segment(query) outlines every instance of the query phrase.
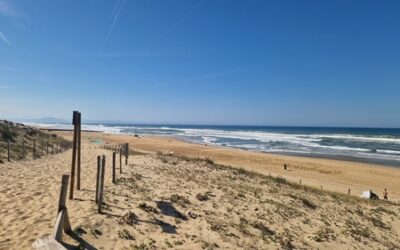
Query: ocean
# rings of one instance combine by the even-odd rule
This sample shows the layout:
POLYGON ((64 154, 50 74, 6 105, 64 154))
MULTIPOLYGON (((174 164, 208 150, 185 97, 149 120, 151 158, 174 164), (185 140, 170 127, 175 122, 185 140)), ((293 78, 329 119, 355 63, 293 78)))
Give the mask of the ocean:
MULTIPOLYGON (((294 155, 329 158, 350 160, 355 161, 376 163, 400 167, 400 129, 378 128, 338 128, 316 127, 292 127, 270 126, 219 126, 197 125, 146 125, 124 124, 83 124, 81 129, 100 131, 108 133, 123 134, 131 134, 161 136, 172 136, 189 142, 263 152, 294 155)), ((69 129, 73 127, 68 124, 35 124, 42 126, 61 129, 69 129)))

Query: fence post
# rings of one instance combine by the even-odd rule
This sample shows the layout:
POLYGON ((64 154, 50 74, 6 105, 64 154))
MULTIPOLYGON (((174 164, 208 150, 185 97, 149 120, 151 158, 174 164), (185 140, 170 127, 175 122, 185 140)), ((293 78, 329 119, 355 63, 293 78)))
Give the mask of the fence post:
POLYGON ((350 195, 351 191, 350 187, 348 190, 348 195, 350 195))
POLYGON ((97 168, 96 189, 95 200, 96 204, 98 204, 99 194, 99 185, 100 181, 101 165, 101 158, 99 155, 97 158, 97 168))
POLYGON ((66 206, 66 200, 68 187, 69 177, 68 175, 63 175, 62 178, 61 189, 59 199, 58 211, 57 216, 57 221, 55 227, 54 235, 53 236, 56 241, 61 241, 62 239, 62 232, 70 233, 71 232, 71 228, 68 216, 68 214, 66 206))
POLYGON ((49 150, 49 134, 47 137, 46 149, 46 153, 48 156, 49 150))
POLYGON ((58 213, 66 207, 66 201, 68 186, 69 179, 69 175, 63 175, 62 177, 61 190, 59 198, 58 213))
POLYGON ((73 139, 73 147, 72 158, 71 171, 71 175, 70 194, 70 199, 73 199, 74 183, 75 173, 76 155, 76 149, 77 131, 77 125, 76 127, 77 121, 77 111, 73 111, 73 122, 72 122, 74 126, 73 139))
POLYGON ((77 137, 77 190, 80 190, 81 178, 80 179, 81 175, 81 114, 82 113, 78 112, 77 118, 77 128, 78 132, 77 137))
POLYGON ((122 174, 122 146, 120 146, 120 151, 119 149, 120 153, 119 151, 120 157, 120 174, 122 174))
POLYGON ((103 201, 104 182, 105 176, 105 167, 106 159, 104 154, 102 157, 101 175, 100 184, 99 194, 98 209, 98 213, 101 213, 101 208, 103 201))
POLYGON ((112 181, 115 185, 116 181, 115 179, 116 175, 116 168, 115 170, 116 166, 115 167, 116 163, 116 152, 113 152, 112 157, 112 181))
POLYGON ((11 154, 10 150, 11 152, 11 146, 10 139, 8 139, 8 160, 10 163, 11 159, 11 155, 9 154, 11 154))
POLYGON ((129 145, 127 142, 125 145, 125 165, 129 164, 128 163, 129 149, 129 145))

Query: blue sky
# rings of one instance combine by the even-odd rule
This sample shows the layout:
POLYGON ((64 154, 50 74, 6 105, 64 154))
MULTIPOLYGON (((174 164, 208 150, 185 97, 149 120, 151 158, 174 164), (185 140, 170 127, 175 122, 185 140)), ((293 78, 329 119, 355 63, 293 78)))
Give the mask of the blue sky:
POLYGON ((70 118, 72 110, 81 110, 84 119, 101 119, 151 123, 220 124, 400 127, 400 1, 293 1, 175 0, 109 0, 105 1, 93 0, 80 1, 60 0, 0 0, 0 118, 37 118, 47 116, 70 118))

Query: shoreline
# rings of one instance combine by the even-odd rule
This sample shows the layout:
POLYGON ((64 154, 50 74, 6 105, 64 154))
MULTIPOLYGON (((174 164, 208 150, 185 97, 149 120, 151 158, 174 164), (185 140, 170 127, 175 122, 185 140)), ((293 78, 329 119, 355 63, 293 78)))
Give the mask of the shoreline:
MULTIPOLYGON (((208 146, 227 149, 231 149, 245 151, 250 152, 270 154, 272 155, 291 156, 307 158, 324 159, 329 160, 348 161, 356 163, 360 163, 377 165, 387 167, 395 168, 400 169, 400 162, 392 160, 373 159, 371 158, 364 159, 364 158, 349 156, 334 155, 324 154, 306 154, 286 152, 273 152, 254 150, 243 148, 237 147, 233 147, 211 144, 207 144, 208 146)), ((184 138, 173 136, 151 135, 144 135, 150 137, 164 137, 171 138, 188 143, 192 144, 201 145, 205 145, 205 143, 197 142, 193 140, 188 140, 184 138)), ((129 133, 124 135, 131 136, 129 133)))
MULTIPOLYGON (((358 196, 364 191, 371 189, 381 197, 384 188, 388 188, 389 192, 389 199, 393 201, 400 201, 400 169, 379 164, 364 163, 340 160, 297 156, 293 156, 255 152, 244 150, 201 145, 180 140, 172 137, 152 136, 146 136, 137 138, 133 135, 107 134, 100 132, 82 132, 82 138, 88 140, 102 140, 103 142, 119 144, 124 143, 130 143, 132 149, 137 151, 170 154, 192 158, 207 158, 218 164, 244 169, 266 175, 279 176, 295 183, 301 183, 308 186, 347 194, 349 189, 351 189, 351 195, 358 196), (284 170, 283 165, 287 164, 289 170, 284 170)), ((56 132, 67 138, 72 136, 72 132, 56 132)))
MULTIPOLYGON (((236 147, 232 147, 220 145, 210 144, 199 142, 185 138, 184 137, 152 134, 137 134, 142 137, 151 137, 170 138, 191 144, 199 145, 203 145, 207 144, 208 146, 227 149, 239 150, 249 152, 262 153, 274 155, 299 157, 321 159, 330 160, 347 161, 356 163, 360 163, 369 164, 400 169, 400 162, 393 160, 389 160, 369 158, 364 158, 352 156, 338 155, 322 154, 314 153, 306 154, 287 152, 273 152, 254 150, 244 148, 236 147)), ((110 135, 130 136, 134 136, 135 134, 127 133, 107 133, 102 131, 90 130, 82 130, 82 132, 89 133, 102 133, 110 135)), ((55 129, 39 127, 40 130, 44 130, 50 132, 72 132, 72 129, 55 129)))

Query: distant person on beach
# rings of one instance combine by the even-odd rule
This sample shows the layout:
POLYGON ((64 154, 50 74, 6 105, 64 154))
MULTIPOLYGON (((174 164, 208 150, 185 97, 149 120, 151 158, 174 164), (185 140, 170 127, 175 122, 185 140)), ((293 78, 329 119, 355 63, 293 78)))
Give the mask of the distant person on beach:
POLYGON ((386 187, 384 190, 383 197, 383 199, 387 201, 388 199, 388 192, 386 187))
POLYGON ((284 164, 284 170, 287 170, 287 164, 284 164))

